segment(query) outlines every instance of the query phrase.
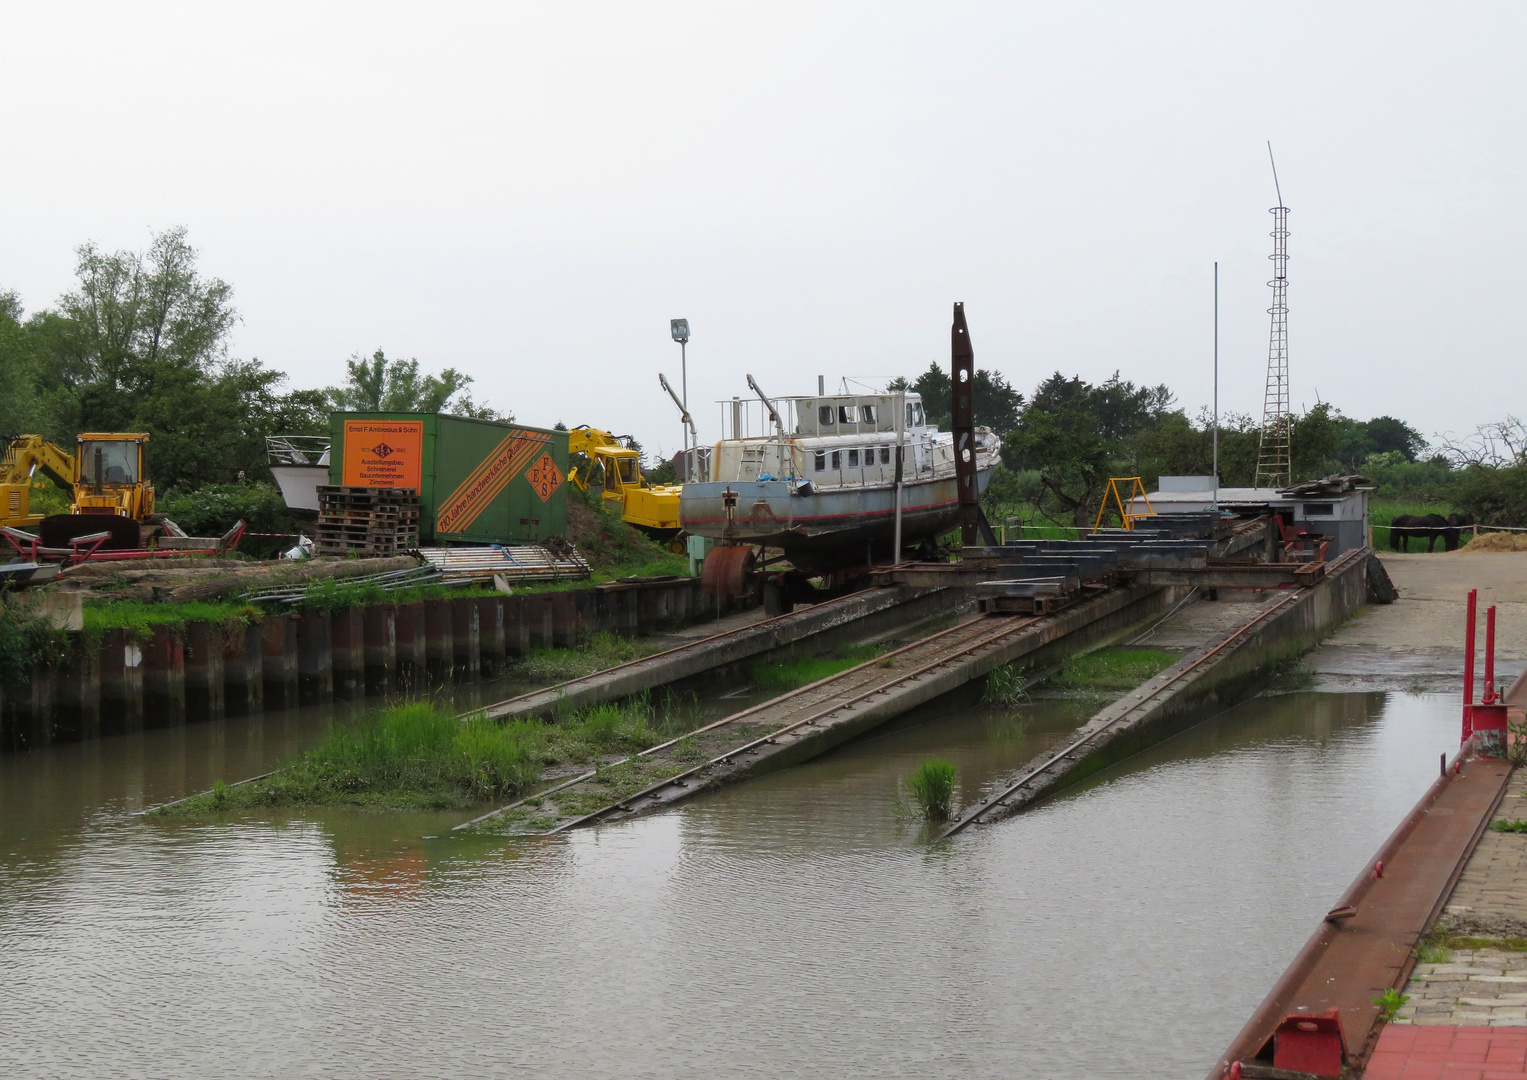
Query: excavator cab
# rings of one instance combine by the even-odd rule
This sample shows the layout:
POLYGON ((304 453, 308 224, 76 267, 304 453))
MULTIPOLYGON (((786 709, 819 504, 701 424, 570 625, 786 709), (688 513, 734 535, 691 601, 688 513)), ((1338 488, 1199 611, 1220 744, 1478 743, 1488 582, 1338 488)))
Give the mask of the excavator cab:
POLYGON ((117 550, 139 548, 142 542, 140 523, 154 513, 154 489, 145 482, 144 444, 149 440, 149 433, 88 433, 77 436, 73 475, 73 501, 70 514, 50 516, 41 522, 40 533, 44 546, 64 546, 73 538, 103 531, 111 533, 103 547, 117 550))

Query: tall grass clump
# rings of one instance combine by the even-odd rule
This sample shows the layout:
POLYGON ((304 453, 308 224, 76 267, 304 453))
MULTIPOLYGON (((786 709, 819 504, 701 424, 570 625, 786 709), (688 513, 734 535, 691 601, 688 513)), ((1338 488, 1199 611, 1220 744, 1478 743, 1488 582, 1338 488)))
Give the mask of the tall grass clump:
POLYGON ((991 704, 1012 707, 1028 702, 1028 679, 1025 673, 1012 664, 1007 664, 993 670, 988 676, 982 699, 991 704))
POLYGON ((337 725, 323 742, 265 779, 237 786, 215 785, 213 791, 171 808, 170 813, 192 813, 224 809, 340 805, 364 805, 388 809, 454 809, 519 794, 538 779, 545 727, 539 721, 527 720, 501 725, 479 714, 464 720, 430 703, 412 703, 365 715, 352 724, 337 725))
POLYGON ((907 785, 913 799, 925 818, 931 821, 943 821, 949 818, 953 800, 956 772, 954 765, 945 759, 930 759, 922 762, 907 780, 907 785))

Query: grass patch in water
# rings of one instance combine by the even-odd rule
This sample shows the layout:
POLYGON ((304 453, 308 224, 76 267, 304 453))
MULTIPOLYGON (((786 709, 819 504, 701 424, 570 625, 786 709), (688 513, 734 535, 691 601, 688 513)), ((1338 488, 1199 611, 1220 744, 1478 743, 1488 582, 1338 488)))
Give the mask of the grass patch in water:
POLYGON ((157 812, 172 815, 191 815, 224 810, 328 805, 373 807, 379 809, 456 809, 518 794, 539 779, 539 763, 547 738, 545 725, 533 720, 502 725, 478 715, 464 721, 430 703, 413 703, 364 715, 354 723, 336 726, 324 741, 269 777, 230 787, 218 780, 211 791, 157 812))
POLYGON ((849 646, 828 657, 799 657, 775 663, 754 663, 749 668, 749 679, 756 686, 765 691, 784 692, 825 678, 874 659, 882 653, 876 646, 849 646))
POLYGON ((930 759, 922 762, 914 773, 908 778, 907 783, 912 799, 926 819, 932 821, 943 821, 949 818, 953 800, 956 772, 954 765, 945 759, 930 759))
POLYGON ((1144 648, 1113 648, 1068 658, 1051 681, 1058 689, 1096 693, 1126 691, 1134 688, 1177 661, 1178 656, 1159 650, 1144 648))

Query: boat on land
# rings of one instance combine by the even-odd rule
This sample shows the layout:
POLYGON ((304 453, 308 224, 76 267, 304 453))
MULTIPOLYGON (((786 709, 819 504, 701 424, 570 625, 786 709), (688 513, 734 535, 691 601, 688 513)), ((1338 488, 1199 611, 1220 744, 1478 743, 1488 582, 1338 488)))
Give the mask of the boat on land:
MULTIPOLYGON (((708 481, 684 484, 678 509, 684 531, 729 545, 748 545, 780 549, 795 569, 814 576, 867 565, 893 557, 900 461, 902 551, 927 545, 959 522, 955 435, 928 425, 920 394, 904 392, 847 393, 768 398, 748 376, 758 400, 732 399, 723 403, 723 438, 713 446, 708 481)), ((983 493, 998 459, 998 440, 992 431, 978 427, 973 435, 978 486, 983 493)))

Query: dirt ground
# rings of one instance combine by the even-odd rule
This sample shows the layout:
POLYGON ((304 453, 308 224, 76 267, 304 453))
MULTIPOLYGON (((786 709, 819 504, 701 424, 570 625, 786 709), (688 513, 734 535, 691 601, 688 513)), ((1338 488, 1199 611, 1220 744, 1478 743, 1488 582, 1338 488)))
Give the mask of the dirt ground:
POLYGON ((1350 682, 1379 689, 1395 685, 1415 689, 1438 689, 1455 684, 1462 674, 1467 590, 1479 589, 1479 657, 1482 665, 1485 607, 1497 605, 1497 669, 1507 683, 1527 666, 1527 552, 1457 552, 1445 553, 1381 554, 1381 559, 1401 597, 1392 605, 1368 605, 1306 658, 1306 663, 1323 676, 1323 682, 1350 682))
MULTIPOLYGON (((1305 666, 1319 675, 1321 689, 1399 689, 1429 692, 1457 687, 1462 674, 1466 598, 1469 588, 1479 588, 1479 665, 1483 663, 1484 610, 1491 604, 1497 605, 1497 669, 1507 683, 1527 666, 1527 552, 1460 552, 1430 554, 1381 554, 1381 559, 1401 596, 1393 605, 1368 605, 1305 658, 1305 666)), ((1221 590, 1218 601, 1192 602, 1131 643, 1181 653, 1199 647, 1206 639, 1239 626, 1270 594, 1221 590)))

